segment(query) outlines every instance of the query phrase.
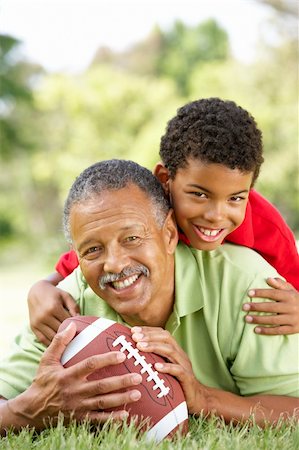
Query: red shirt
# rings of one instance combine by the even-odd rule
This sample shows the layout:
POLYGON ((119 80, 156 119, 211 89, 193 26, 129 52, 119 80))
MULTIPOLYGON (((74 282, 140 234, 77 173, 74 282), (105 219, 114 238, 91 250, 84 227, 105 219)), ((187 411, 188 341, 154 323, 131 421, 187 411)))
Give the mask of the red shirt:
MULTIPOLYGON (((259 253, 288 281, 299 291, 299 256, 294 236, 292 232, 276 208, 256 191, 251 190, 244 220, 238 228, 226 237, 226 241, 251 248, 259 253)), ((64 277, 70 274, 78 265, 78 259, 75 251, 70 251, 61 255, 55 269, 64 277)), ((188 239, 184 235, 180 235, 180 239, 189 245, 188 239)))

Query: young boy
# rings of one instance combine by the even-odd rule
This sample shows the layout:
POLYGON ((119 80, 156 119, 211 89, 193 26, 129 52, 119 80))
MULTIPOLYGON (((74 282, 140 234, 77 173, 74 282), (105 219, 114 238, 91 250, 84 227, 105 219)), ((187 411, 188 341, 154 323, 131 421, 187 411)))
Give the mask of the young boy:
MULTIPOLYGON (((261 334, 291 334, 299 331, 299 282, 299 258, 293 234, 275 208, 252 188, 258 176, 263 159, 262 152, 262 135, 251 115, 233 102, 214 98, 191 102, 179 109, 176 116, 169 121, 165 135, 161 138, 160 154, 162 161, 156 165, 154 172, 169 195, 174 209, 181 240, 197 249, 209 251, 214 249, 225 241, 249 247, 258 252, 284 276, 292 285, 279 279, 268 279, 268 285, 275 289, 257 289, 248 293, 249 297, 256 297, 275 300, 275 302, 249 302, 244 305, 244 311, 257 311, 271 313, 266 315, 246 315, 245 320, 250 323, 258 324, 254 331, 261 334), (250 174, 249 187, 241 181, 243 176, 247 179, 250 174)), ((31 327, 42 343, 49 344, 60 324, 65 318, 79 313, 78 308, 68 293, 53 287, 63 278, 73 271, 79 263, 75 252, 71 251, 61 256, 56 266, 56 272, 46 280, 41 280, 31 288, 28 299, 31 327)))

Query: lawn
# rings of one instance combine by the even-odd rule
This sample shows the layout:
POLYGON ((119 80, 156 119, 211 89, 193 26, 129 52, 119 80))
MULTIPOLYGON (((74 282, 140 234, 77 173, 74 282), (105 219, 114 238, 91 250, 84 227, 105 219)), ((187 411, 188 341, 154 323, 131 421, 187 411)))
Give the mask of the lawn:
POLYGON ((282 423, 275 427, 269 427, 264 430, 255 425, 247 424, 236 427, 226 425, 220 420, 215 418, 208 421, 201 418, 195 419, 191 418, 187 436, 181 437, 176 437, 171 441, 165 440, 158 444, 146 442, 144 436, 138 434, 136 429, 132 426, 127 426, 121 429, 118 425, 109 423, 96 429, 92 429, 90 425, 86 423, 82 425, 71 424, 67 429, 60 422, 57 427, 48 429, 36 435, 33 431, 24 430, 18 435, 10 434, 6 437, 0 439, 0 448, 14 450, 40 449, 49 450, 134 450, 158 449, 169 450, 229 450, 294 450, 299 448, 299 426, 294 421, 288 424, 282 423))

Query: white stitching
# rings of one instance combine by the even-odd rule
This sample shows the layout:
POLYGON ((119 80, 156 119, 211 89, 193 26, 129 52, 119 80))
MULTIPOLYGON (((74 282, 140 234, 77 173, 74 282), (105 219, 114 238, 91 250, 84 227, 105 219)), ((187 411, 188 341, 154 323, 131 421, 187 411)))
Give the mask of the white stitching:
POLYGON ((171 388, 164 386, 164 380, 160 378, 158 372, 152 369, 152 364, 146 363, 145 356, 141 356, 138 349, 133 347, 131 343, 127 341, 124 335, 120 335, 112 344, 114 348, 118 345, 121 345, 121 352, 127 351, 128 353, 126 356, 128 360, 134 357, 135 360, 134 365, 136 366, 140 364, 142 368, 141 367, 140 373, 143 374, 147 372, 149 376, 145 379, 149 382, 149 381, 153 380, 155 384, 154 383, 153 390, 161 389, 157 396, 159 398, 166 396, 169 392, 171 388))

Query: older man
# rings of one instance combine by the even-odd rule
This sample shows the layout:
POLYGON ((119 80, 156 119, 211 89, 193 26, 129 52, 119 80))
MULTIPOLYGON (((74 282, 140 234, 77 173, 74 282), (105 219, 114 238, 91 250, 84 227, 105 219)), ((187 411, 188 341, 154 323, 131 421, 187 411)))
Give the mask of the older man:
MULTIPOLYGON (((153 351, 166 357, 169 362, 156 366, 157 370, 175 375, 182 383, 190 414, 213 413, 223 417, 227 420, 242 421, 254 414, 256 422, 262 424, 295 414, 298 406, 298 335, 265 337, 253 333, 250 325, 241 320, 241 306, 252 286, 266 286, 265 279, 277 275, 274 269, 252 250, 226 244, 211 252, 198 251, 178 243, 175 221, 161 186, 149 171, 130 161, 111 160, 95 164, 84 171, 73 184, 65 205, 64 218, 65 231, 79 257, 80 267, 59 285, 70 293, 80 305, 82 314, 106 317, 132 326, 132 336, 142 351, 153 351)), ((61 355, 74 334, 72 326, 56 337, 46 352, 29 329, 18 338, 13 355, 1 364, 0 375, 0 413, 2 434, 10 425, 18 429, 26 424, 42 428, 61 411, 68 417, 74 410, 74 418, 81 419, 87 415, 94 421, 105 420, 108 415, 102 410, 140 399, 138 385, 141 381, 138 375, 104 379, 99 382, 88 382, 85 377, 96 368, 118 363, 122 357, 118 352, 93 357, 65 370, 60 363, 61 355), (133 388, 122 395, 114 392, 124 386, 133 388)), ((125 411, 115 413, 115 418, 124 417, 125 411)))

